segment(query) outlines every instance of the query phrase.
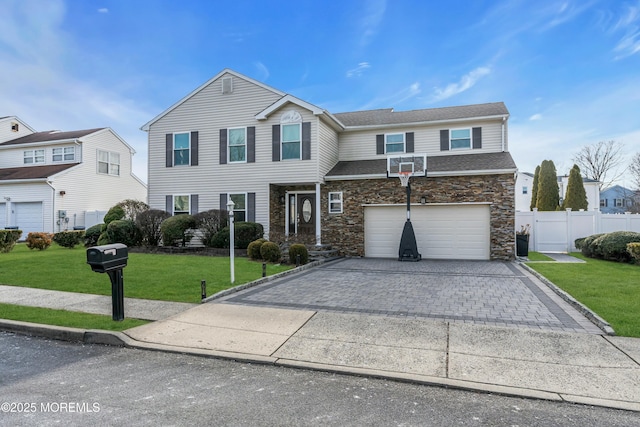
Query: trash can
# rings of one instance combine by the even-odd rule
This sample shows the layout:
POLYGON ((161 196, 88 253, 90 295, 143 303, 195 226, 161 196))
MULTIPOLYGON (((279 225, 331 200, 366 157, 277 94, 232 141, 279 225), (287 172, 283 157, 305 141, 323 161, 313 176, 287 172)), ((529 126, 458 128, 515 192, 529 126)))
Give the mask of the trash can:
POLYGON ((517 256, 528 256, 529 240, 529 235, 527 234, 516 234, 516 244, 517 256))

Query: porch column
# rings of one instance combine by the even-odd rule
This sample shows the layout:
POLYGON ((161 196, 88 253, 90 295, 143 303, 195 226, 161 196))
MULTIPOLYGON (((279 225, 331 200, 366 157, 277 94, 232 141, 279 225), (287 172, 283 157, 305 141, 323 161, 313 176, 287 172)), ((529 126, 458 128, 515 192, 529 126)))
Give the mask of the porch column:
POLYGON ((322 212, 321 205, 321 193, 320 182, 317 182, 315 188, 315 195, 316 199, 315 203, 316 209, 315 217, 316 221, 315 227, 316 231, 316 246, 321 246, 321 216, 322 212))
POLYGON ((288 238, 289 234, 289 208, 290 210, 289 203, 289 191, 285 192, 285 205, 284 226, 284 232, 285 238, 288 238))

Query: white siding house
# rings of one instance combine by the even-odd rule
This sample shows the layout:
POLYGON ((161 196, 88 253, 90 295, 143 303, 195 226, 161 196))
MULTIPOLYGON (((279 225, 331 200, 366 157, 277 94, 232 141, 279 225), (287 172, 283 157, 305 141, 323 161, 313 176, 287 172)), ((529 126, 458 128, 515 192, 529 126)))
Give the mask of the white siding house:
POLYGON ((2 117, 0 121, 0 212, 0 227, 20 228, 23 232, 22 239, 26 238, 28 233, 34 231, 54 232, 88 227, 94 225, 95 219, 86 222, 86 212, 105 211, 123 199, 133 199, 147 202, 146 185, 132 173, 132 155, 136 152, 110 128, 102 128, 65 132, 58 131, 36 132, 16 117, 2 117))
MULTIPOLYGON (((534 174, 526 172, 519 172, 516 182, 516 210, 521 212, 530 211, 530 207, 532 196, 534 174)), ((583 177, 583 184, 587 198, 588 206, 587 210, 598 210, 600 206, 600 182, 583 177)), ((560 202, 565 198, 568 184, 568 176, 557 176, 560 202)))

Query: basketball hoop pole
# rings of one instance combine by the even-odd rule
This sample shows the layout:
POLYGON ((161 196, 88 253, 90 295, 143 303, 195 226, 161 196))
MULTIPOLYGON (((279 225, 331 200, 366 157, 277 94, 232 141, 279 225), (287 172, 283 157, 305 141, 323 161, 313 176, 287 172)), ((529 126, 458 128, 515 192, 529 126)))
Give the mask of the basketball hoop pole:
POLYGON ((399 261, 419 261, 422 255, 418 253, 417 245, 413 228, 410 218, 410 201, 411 193, 410 180, 411 172, 400 172, 399 175, 402 185, 406 187, 407 202, 406 213, 407 218, 403 230, 400 242, 399 253, 399 261))

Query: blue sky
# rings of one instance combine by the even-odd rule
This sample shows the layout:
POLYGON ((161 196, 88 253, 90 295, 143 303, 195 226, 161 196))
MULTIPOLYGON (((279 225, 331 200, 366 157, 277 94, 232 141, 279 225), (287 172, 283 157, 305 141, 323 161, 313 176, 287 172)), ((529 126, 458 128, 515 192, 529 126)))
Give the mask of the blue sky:
POLYGON ((612 139, 623 142, 628 157, 640 150, 640 0, 460 0, 438 1, 412 0, 273 1, 51 0, 0 0, 0 116, 16 115, 37 130, 111 127, 136 149, 134 172, 146 181, 147 140, 140 127, 226 67, 335 113, 340 112, 393 107, 396 111, 502 101, 510 111, 509 130, 510 150, 520 170, 532 172, 543 159, 554 160, 559 173, 569 172, 574 154, 584 145, 612 139))

